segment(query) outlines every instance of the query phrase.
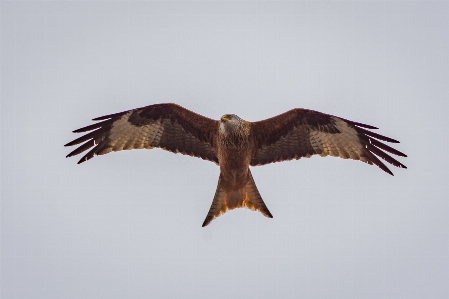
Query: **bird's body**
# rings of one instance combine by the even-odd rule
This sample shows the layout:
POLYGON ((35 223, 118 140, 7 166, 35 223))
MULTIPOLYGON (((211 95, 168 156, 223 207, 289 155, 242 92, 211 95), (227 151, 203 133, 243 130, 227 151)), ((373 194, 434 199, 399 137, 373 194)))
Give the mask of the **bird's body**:
POLYGON ((216 163, 221 168, 217 189, 211 207, 202 226, 208 225, 212 220, 229 210, 244 207, 259 211, 266 216, 272 218, 256 187, 249 167, 315 155, 340 157, 346 159, 353 159, 376 165, 389 174, 394 175, 376 156, 380 157, 394 166, 407 168, 385 152, 406 157, 406 155, 378 140, 397 143, 398 141, 367 130, 377 128, 319 112, 305 109, 293 109, 277 116, 258 122, 248 122, 233 114, 226 114, 218 121, 202 116, 175 104, 157 104, 105 116, 94 119, 101 122, 73 131, 77 133, 93 131, 65 145, 70 146, 85 142, 67 156, 75 155, 92 148, 78 163, 89 160, 95 155, 100 155, 115 151, 131 149, 150 149, 157 147, 173 152, 199 157, 216 163))
POLYGON ((228 210, 244 207, 254 210, 258 210, 266 216, 272 218, 272 216, 262 199, 253 180, 249 167, 254 153, 253 148, 256 141, 251 138, 254 136, 251 131, 252 128, 250 123, 241 119, 235 115, 225 115, 221 118, 217 138, 216 150, 220 168, 220 175, 216 193, 212 205, 206 218, 203 224, 204 227, 212 220, 228 210))
POLYGON ((247 122, 237 118, 235 115, 233 118, 228 118, 222 117, 220 121, 217 144, 217 155, 220 167, 220 171, 223 179, 223 184, 229 185, 229 188, 240 188, 247 183, 249 167, 251 159, 250 132, 250 124, 247 122), (238 127, 237 124, 233 126, 230 122, 238 122, 238 127))

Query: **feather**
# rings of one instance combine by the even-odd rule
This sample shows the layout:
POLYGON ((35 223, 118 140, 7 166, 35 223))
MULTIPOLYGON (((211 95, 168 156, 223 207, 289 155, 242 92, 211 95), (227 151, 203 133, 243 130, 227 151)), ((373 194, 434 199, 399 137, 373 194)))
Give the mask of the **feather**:
POLYGON ((73 131, 73 133, 78 133, 90 131, 98 128, 103 127, 107 124, 109 124, 112 122, 109 119, 107 120, 90 125, 73 131))
POLYGON ((370 142, 375 146, 379 148, 389 152, 396 155, 404 157, 408 157, 405 154, 383 143, 382 143, 375 139, 370 139, 370 142))
POLYGON ((349 124, 365 128, 370 129, 378 129, 377 127, 361 123, 352 121, 342 118, 339 119, 341 119, 348 123, 349 124))
POLYGON ((403 168, 407 168, 405 165, 401 164, 401 163, 378 148, 370 144, 367 144, 367 149, 373 153, 380 157, 389 163, 397 167, 403 168))
POLYGON ((398 143, 400 142, 396 140, 379 134, 360 128, 356 128, 356 129, 359 133, 367 135, 381 140, 393 143, 398 143))
POLYGON ((90 140, 88 141, 79 147, 77 148, 66 156, 67 157, 69 157, 77 155, 90 148, 95 145, 95 144, 94 140, 90 140))
POLYGON ((128 112, 130 111, 128 110, 129 111, 125 111, 121 112, 107 115, 99 117, 92 119, 94 121, 104 120, 119 117, 117 116, 121 116, 127 113, 128 112))
POLYGON ((394 175, 385 164, 380 161, 375 155, 369 152, 366 153, 370 154, 368 156, 370 161, 389 174, 393 176, 395 176, 394 175))
POLYGON ((102 128, 100 128, 98 129, 80 137, 70 142, 63 146, 72 146, 81 143, 85 141, 96 137, 104 131, 104 129, 102 128))

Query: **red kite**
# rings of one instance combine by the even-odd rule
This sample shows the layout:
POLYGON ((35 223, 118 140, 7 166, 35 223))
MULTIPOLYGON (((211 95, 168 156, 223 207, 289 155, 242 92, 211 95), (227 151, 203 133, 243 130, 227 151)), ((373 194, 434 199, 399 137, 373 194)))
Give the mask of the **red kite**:
POLYGON ((211 207, 203 224, 205 226, 218 216, 232 209, 243 207, 259 211, 267 217, 273 218, 260 195, 248 167, 312 156, 312 155, 331 156, 357 160, 370 164, 374 164, 389 174, 394 175, 378 157, 397 167, 407 168, 385 152, 405 157, 403 153, 379 141, 399 143, 395 140, 370 131, 377 128, 372 126, 347 120, 342 118, 307 109, 293 109, 277 116, 259 122, 248 122, 233 114, 224 114, 219 121, 199 115, 176 104, 168 104, 157 104, 95 118, 96 123, 74 131, 74 133, 90 132, 66 145, 71 146, 84 143, 66 156, 71 157, 90 149, 78 163, 86 161, 97 155, 102 155, 114 151, 137 149, 150 149, 157 147, 169 151, 197 157, 214 162, 221 168, 217 189, 211 207))

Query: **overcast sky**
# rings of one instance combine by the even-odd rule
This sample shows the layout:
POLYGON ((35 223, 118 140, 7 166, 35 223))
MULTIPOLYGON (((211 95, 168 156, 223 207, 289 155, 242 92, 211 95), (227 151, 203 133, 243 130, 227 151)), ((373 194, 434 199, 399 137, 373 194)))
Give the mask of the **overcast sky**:
POLYGON ((449 161, 448 157, 449 41, 449 2, 245 2, 18 2, 1 1, 1 298, 355 298, 449 298, 449 161), (157 149, 126 151, 98 157, 77 166, 78 157, 65 159, 71 149, 62 146, 78 136, 70 131, 91 124, 94 117, 162 102, 173 102, 216 120, 230 112, 250 121, 262 120, 296 107, 308 108, 379 127, 379 133, 402 141, 395 147, 409 156, 398 160, 408 166, 407 170, 391 167, 394 177, 373 166, 357 161, 317 157, 251 168, 256 184, 274 219, 246 209, 233 210, 219 217, 205 228, 201 226, 213 200, 220 169, 210 162, 157 149))

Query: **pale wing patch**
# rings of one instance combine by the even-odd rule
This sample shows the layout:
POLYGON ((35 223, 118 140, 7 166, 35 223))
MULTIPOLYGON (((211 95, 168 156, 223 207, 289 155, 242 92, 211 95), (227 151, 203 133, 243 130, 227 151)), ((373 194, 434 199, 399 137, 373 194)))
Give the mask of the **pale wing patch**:
POLYGON ((160 121, 155 121, 143 126, 136 126, 129 122, 129 118, 133 112, 132 110, 121 117, 120 119, 113 123, 110 133, 109 138, 112 151, 116 151, 134 149, 141 149, 145 148, 150 150, 153 146, 158 144, 164 129, 160 121))
POLYGON ((336 128, 341 132, 336 134, 330 134, 326 132, 316 131, 310 131, 310 141, 313 148, 316 152, 321 153, 320 155, 324 157, 329 155, 346 159, 351 158, 349 159, 360 160, 361 158, 361 154, 363 150, 363 146, 360 142, 358 135, 355 129, 351 127, 344 121, 338 118, 333 118, 336 128))

